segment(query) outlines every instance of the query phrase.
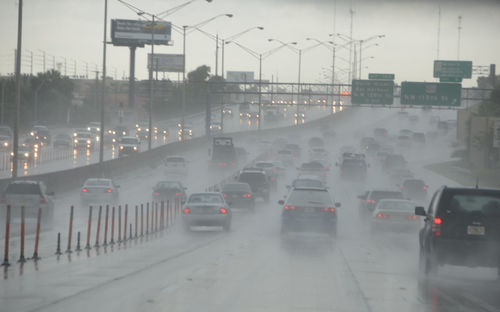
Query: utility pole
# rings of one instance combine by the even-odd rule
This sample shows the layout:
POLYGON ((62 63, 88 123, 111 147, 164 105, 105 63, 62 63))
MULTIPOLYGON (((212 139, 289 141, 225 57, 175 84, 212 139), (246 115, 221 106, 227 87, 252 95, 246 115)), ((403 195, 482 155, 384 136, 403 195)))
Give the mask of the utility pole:
POLYGON ((6 79, 2 79, 2 92, 1 103, 0 110, 1 108, 0 120, 0 124, 4 124, 5 106, 5 91, 6 79))
POLYGON ((151 56, 149 76, 150 89, 149 92, 149 122, 148 129, 149 127, 148 142, 148 150, 151 150, 152 144, 153 129, 152 124, 153 97, 154 93, 153 67, 154 57, 154 37, 155 19, 155 15, 152 15, 151 36, 151 56))
POLYGON ((184 59, 183 64, 182 81, 183 79, 182 96, 182 117, 181 121, 182 125, 181 131, 182 139, 183 142, 184 138, 184 128, 185 116, 186 96, 186 81, 185 77, 186 69, 186 31, 188 26, 184 25, 183 28, 183 57, 184 59))
POLYGON ((458 35, 457 52, 457 60, 460 60, 460 42, 461 38, 462 22, 462 16, 458 16, 458 35))
POLYGON ((17 39, 16 62, 15 66, 16 88, 16 111, 14 123, 13 156, 13 163, 12 178, 17 178, 18 174, 18 155, 19 133, 20 114, 21 96, 21 59, 22 37, 22 16, 23 0, 18 0, 18 28, 17 39))
POLYGON ((218 61, 219 45, 219 38, 217 33, 216 38, 216 45, 215 62, 215 76, 218 76, 218 61))
POLYGON ((259 113, 258 122, 258 130, 261 130, 262 113, 261 108, 262 95, 261 90, 262 82, 261 84, 262 78, 262 54, 259 54, 259 106, 258 115, 259 113))
MULTIPOLYGON (((100 105, 100 131, 99 152, 99 163, 102 164, 104 159, 104 107, 106 88, 106 50, 107 44, 106 40, 107 36, 107 0, 104 0, 104 20, 103 43, 103 56, 102 73, 103 75, 102 82, 101 98, 100 105)), ((96 70, 96 78, 98 81, 98 74, 96 70)))
POLYGON ((352 8, 352 3, 351 1, 350 16, 350 35, 351 41, 349 47, 349 65, 348 80, 348 84, 351 84, 352 80, 352 67, 353 69, 352 59, 353 41, 352 42, 353 34, 353 16, 354 12, 352 8))
POLYGON ((438 21, 437 38, 437 52, 436 59, 439 60, 440 50, 440 37, 441 19, 441 8, 439 4, 438 11, 438 21))

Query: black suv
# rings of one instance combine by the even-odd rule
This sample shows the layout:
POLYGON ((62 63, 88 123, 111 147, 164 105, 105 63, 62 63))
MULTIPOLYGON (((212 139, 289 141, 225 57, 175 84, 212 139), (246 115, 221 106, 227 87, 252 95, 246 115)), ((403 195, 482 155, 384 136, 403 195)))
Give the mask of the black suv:
POLYGON ((491 267, 497 267, 500 278, 500 190, 486 189, 454 188, 443 187, 434 194, 427 210, 422 207, 415 207, 415 215, 424 216, 425 226, 421 229, 419 238, 420 246, 420 269, 424 274, 436 273, 439 266, 446 264, 474 267, 478 266, 491 267))
POLYGON ((264 170, 257 168, 248 168, 242 170, 237 177, 237 182, 248 183, 251 189, 253 196, 263 198, 265 202, 269 202, 270 192, 270 188, 271 186, 268 178, 264 170))

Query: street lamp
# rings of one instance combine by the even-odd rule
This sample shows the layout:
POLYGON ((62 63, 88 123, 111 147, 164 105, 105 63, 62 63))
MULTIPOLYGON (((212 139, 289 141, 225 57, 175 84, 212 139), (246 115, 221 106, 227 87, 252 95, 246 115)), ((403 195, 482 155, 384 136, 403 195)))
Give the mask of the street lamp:
POLYGON ((302 53, 302 49, 299 49, 292 46, 292 45, 296 45, 299 43, 295 42, 292 42, 286 43, 278 39, 271 38, 267 41, 271 42, 275 41, 280 43, 282 46, 286 46, 287 47, 292 51, 296 53, 298 53, 299 58, 298 59, 298 85, 297 90, 298 88, 297 99, 297 105, 296 110, 298 113, 299 109, 300 96, 301 88, 300 84, 301 82, 301 69, 302 53))
POLYGON ((262 53, 259 53, 243 45, 242 45, 235 41, 227 41, 226 44, 234 43, 246 52, 255 58, 259 60, 259 101, 258 106, 259 104, 258 123, 258 128, 260 131, 261 127, 261 121, 262 113, 261 109, 262 103, 262 95, 261 91, 262 79, 262 61, 287 45, 286 43, 262 53))

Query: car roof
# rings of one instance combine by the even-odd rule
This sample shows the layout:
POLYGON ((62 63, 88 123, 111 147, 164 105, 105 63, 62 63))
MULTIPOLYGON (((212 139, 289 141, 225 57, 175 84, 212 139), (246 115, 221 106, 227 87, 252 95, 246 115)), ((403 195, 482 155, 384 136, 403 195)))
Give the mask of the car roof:
POLYGON ((314 191, 318 191, 327 192, 327 188, 325 187, 311 187, 305 186, 302 186, 298 187, 294 187, 293 191, 294 190, 301 190, 314 191))
POLYGON ((39 181, 29 180, 15 180, 17 181, 12 181, 8 183, 10 184, 37 184, 41 183, 39 181))

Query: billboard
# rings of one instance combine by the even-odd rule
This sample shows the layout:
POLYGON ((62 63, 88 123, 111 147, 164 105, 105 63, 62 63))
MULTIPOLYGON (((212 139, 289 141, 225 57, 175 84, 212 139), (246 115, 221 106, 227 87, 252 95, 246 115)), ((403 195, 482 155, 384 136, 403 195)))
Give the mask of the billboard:
MULTIPOLYGON (((153 54, 153 70, 157 72, 184 72, 184 54, 153 54)), ((148 57, 148 63, 147 61, 148 71, 151 67, 151 55, 149 52, 148 57)))
POLYGON ((254 82, 254 72, 234 71, 227 71, 226 76, 226 81, 231 82, 242 83, 246 83, 244 82, 250 83, 254 82))
POLYGON ((154 31, 154 45, 169 45, 171 38, 171 22, 155 21, 154 30, 152 28, 151 21, 115 19, 111 21, 111 39, 114 46, 143 46, 147 44, 151 44, 152 34, 154 31))

